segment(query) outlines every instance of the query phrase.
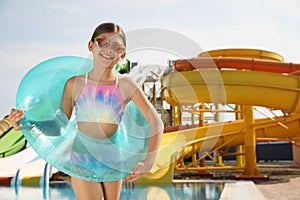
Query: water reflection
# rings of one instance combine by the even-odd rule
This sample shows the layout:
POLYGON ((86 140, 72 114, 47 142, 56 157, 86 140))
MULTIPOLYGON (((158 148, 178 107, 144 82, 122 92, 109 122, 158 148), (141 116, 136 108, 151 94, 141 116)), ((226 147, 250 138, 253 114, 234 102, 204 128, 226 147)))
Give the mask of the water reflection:
POLYGON ((158 185, 159 184, 152 185, 146 184, 148 185, 143 185, 127 186, 123 187, 121 195, 121 200, 141 200, 139 199, 154 200, 160 199, 167 200, 194 200, 198 199, 205 200, 215 200, 219 199, 225 183, 200 183, 194 182, 192 183, 175 183, 167 185, 168 184, 158 185))
MULTIPOLYGON (((150 184, 145 185, 124 184, 122 188, 120 200, 155 200, 159 199, 166 200, 194 200, 198 199, 205 200, 215 200, 219 199, 225 183, 216 183, 194 182, 192 183, 178 183, 158 185, 159 184, 148 185, 150 184)), ((64 183, 52 183, 47 187, 22 186, 16 187, 0 186, 0 199, 3 200, 28 200, 36 200, 40 199, 47 200, 58 200, 56 199, 65 200, 75 200, 75 195, 71 185, 68 181, 64 183)))
POLYGON ((62 183, 58 184, 54 183, 56 184, 50 184, 49 187, 29 186, 21 186, 15 187, 1 186, 0 189, 0 200, 53 200, 73 200, 75 199, 75 195, 73 191, 72 186, 68 183, 62 183))
POLYGON ((178 183, 174 185, 175 196, 174 200, 182 200, 180 199, 189 200, 201 199, 206 200, 212 200, 219 199, 224 186, 224 183, 201 183, 197 182, 195 183, 178 183))
POLYGON ((141 200, 139 199, 152 200, 162 199, 165 200, 172 200, 174 195, 173 190, 173 186, 171 185, 152 185, 146 184, 148 185, 135 185, 134 187, 130 187, 126 186, 122 188, 120 200, 141 200))

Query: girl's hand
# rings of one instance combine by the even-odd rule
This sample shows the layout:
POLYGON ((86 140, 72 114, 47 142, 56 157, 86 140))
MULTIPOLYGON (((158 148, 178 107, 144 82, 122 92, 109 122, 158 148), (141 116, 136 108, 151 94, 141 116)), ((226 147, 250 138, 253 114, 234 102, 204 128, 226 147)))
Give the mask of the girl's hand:
POLYGON ((20 110, 11 109, 11 111, 7 119, 8 119, 15 130, 19 130, 23 127, 20 125, 18 125, 18 122, 22 119, 24 118, 24 111, 20 110))
POLYGON ((123 179, 123 181, 133 182, 137 180, 139 178, 140 178, 146 174, 151 170, 153 164, 147 163, 146 161, 144 162, 138 162, 134 169, 131 171, 130 175, 123 179))

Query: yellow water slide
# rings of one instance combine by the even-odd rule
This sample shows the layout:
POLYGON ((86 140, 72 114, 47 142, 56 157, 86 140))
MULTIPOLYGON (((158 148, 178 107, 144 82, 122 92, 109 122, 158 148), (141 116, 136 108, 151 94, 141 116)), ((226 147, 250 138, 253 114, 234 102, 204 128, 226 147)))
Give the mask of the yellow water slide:
MULTIPOLYGON (((193 66, 194 70, 183 70, 172 73, 163 78, 163 87, 162 97, 171 105, 176 106, 189 105, 197 103, 210 103, 235 104, 249 106, 260 106, 282 110, 285 114, 279 117, 263 119, 255 119, 253 125, 255 132, 257 141, 269 141, 274 139, 285 141, 291 141, 300 136, 300 80, 298 76, 279 73, 270 72, 271 68, 283 62, 283 58, 271 52, 249 50, 235 49, 233 50, 219 50, 218 55, 226 53, 228 55, 226 59, 230 59, 232 62, 228 69, 222 69, 213 61, 216 67, 215 68, 209 67, 209 68, 193 66), (236 54, 244 55, 246 52, 248 61, 253 63, 256 58, 254 54, 269 55, 263 58, 264 66, 261 71, 243 70, 241 64, 241 58, 234 58, 236 54), (240 66, 236 66, 235 59, 240 66), (254 58, 249 58, 253 53, 254 58)), ((241 120, 200 127, 178 130, 163 134, 162 142, 155 165, 152 170, 143 180, 159 179, 164 176, 167 172, 173 161, 183 157, 188 157, 197 152, 202 153, 216 149, 225 148, 240 145, 245 143, 245 120, 241 120)), ((201 63, 201 58, 206 60, 209 53, 201 54, 200 53, 196 63, 201 63)), ((292 65, 286 64, 287 68, 292 65)), ((219 60, 223 58, 218 57, 219 60)))

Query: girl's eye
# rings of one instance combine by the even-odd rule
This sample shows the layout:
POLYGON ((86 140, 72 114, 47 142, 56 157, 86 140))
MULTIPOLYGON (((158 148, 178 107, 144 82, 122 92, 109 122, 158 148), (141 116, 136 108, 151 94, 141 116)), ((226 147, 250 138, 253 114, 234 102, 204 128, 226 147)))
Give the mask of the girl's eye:
POLYGON ((104 47, 108 48, 112 50, 118 54, 123 53, 125 50, 125 46, 123 44, 117 43, 118 42, 112 43, 108 38, 101 36, 99 36, 95 38, 95 40, 96 44, 100 47, 104 47))
POLYGON ((110 40, 109 39, 102 36, 100 36, 96 38, 95 39, 96 42, 99 47, 105 47, 109 45, 110 44, 110 40))

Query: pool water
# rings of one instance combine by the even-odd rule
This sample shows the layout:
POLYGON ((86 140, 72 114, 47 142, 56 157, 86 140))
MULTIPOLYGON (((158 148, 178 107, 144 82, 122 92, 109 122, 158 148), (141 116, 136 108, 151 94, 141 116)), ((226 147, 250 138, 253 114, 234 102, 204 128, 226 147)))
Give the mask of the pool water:
MULTIPOLYGON (((224 182, 197 182, 175 182, 172 184, 167 184, 159 185, 155 184, 139 185, 128 184, 124 183, 122 187, 120 200, 189 200, 216 200, 220 198, 220 195, 224 187, 224 182)), ((63 183, 50 183, 50 185, 45 187, 24 186, 14 187, 4 186, 0 186, 0 200, 44 200, 75 200, 75 195, 70 182, 65 182, 63 183)))

